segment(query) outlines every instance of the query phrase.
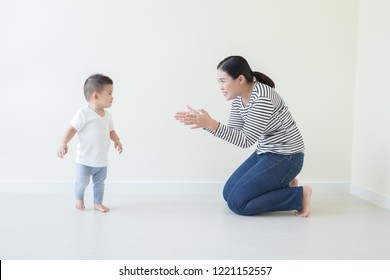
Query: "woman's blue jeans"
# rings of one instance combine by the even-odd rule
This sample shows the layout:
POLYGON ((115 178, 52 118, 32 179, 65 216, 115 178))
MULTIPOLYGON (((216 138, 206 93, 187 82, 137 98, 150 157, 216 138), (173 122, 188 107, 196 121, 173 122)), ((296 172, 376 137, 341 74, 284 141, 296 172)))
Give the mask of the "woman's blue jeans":
POLYGON ((231 176, 226 183, 223 192, 224 199, 226 200, 230 209, 234 212, 241 215, 256 215, 264 212, 281 211, 300 210, 302 207, 303 187, 289 187, 289 183, 298 175, 302 168, 304 159, 304 153, 299 153, 288 155, 283 155, 270 153, 258 154, 255 151, 231 176))
POLYGON ((76 163, 76 172, 75 195, 77 200, 83 200, 86 187, 87 187, 90 181, 90 177, 92 177, 93 184, 94 200, 94 204, 102 204, 103 198, 104 193, 105 181, 107 174, 107 167, 91 167, 76 163))

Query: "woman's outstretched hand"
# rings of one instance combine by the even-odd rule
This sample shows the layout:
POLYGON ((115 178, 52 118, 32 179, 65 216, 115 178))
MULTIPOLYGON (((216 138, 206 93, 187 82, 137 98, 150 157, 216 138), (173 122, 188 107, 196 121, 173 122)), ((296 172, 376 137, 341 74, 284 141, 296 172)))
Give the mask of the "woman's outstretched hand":
POLYGON ((187 106, 188 111, 178 112, 175 115, 175 119, 180 122, 186 125, 190 125, 192 129, 201 128, 207 128, 211 129, 214 133, 217 129, 219 124, 216 120, 212 119, 208 113, 208 112, 203 109, 196 110, 189 106, 187 106))

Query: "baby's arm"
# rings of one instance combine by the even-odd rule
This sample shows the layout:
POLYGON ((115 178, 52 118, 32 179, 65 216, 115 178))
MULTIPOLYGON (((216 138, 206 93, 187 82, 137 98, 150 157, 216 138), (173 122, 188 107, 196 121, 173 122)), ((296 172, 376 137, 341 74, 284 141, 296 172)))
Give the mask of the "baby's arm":
POLYGON ((71 126, 67 129, 62 141, 61 142, 57 152, 58 157, 63 158, 68 151, 68 147, 67 145, 77 132, 77 130, 71 126))
POLYGON ((120 155, 123 150, 122 145, 118 136, 115 131, 116 130, 112 130, 110 133, 110 139, 114 142, 114 146, 118 151, 120 155))

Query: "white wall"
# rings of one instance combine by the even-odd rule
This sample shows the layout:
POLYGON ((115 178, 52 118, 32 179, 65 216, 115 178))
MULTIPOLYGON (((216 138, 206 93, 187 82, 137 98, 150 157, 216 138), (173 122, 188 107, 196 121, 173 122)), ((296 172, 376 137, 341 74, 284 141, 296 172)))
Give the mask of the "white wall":
POLYGON ((69 156, 62 161, 56 157, 58 143, 74 112, 85 103, 82 91, 83 81, 92 73, 100 72, 111 76, 114 81, 114 104, 112 109, 115 125, 125 149, 120 157, 111 149, 109 181, 224 181, 230 174, 254 149, 242 150, 223 142, 200 130, 193 131, 175 122, 173 116, 176 111, 184 109, 186 104, 204 108, 217 119, 223 122, 227 120, 230 104, 219 94, 216 79, 216 66, 221 59, 232 54, 240 54, 247 58, 253 69, 265 72, 275 80, 277 89, 289 106, 297 121, 306 142, 306 164, 300 179, 310 181, 350 181, 354 86, 358 9, 358 1, 350 0, 280 0, 276 1, 256 0, 227 1, 145 0, 134 1, 120 0, 73 0, 53 1, 1 0, 0 5, 0 94, 2 107, 0 111, 0 181, 11 180, 64 181, 73 180, 75 140, 71 143, 69 156))
POLYGON ((351 180, 351 192, 386 208, 390 209, 390 150, 389 146, 390 140, 390 128, 389 124, 390 116, 389 106, 390 102, 390 72, 389 68, 390 62, 390 20, 388 14, 390 10, 390 2, 385 0, 360 0, 359 31, 357 59, 355 118, 354 125, 352 173, 351 180))

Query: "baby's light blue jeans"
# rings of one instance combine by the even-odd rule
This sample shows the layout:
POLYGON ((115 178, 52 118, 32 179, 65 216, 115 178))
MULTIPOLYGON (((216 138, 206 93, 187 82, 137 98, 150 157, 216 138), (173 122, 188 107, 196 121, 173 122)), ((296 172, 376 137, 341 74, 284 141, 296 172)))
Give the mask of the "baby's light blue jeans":
POLYGON ((93 185, 94 200, 94 204, 102 204, 103 198, 104 193, 105 181, 107 174, 107 167, 91 167, 77 163, 76 164, 76 171, 75 194, 77 200, 83 200, 86 187, 87 187, 90 181, 90 177, 92 177, 93 185))

